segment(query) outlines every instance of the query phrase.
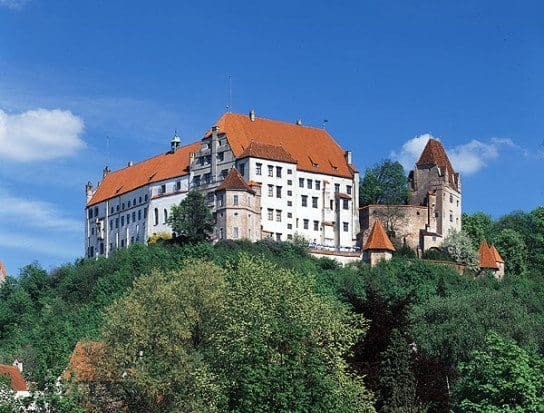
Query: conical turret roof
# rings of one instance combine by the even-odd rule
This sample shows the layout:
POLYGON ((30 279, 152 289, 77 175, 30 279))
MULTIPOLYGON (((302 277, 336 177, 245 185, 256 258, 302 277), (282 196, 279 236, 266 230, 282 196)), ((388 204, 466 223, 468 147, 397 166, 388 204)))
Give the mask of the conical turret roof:
POLYGON ((383 250, 396 251, 392 243, 386 233, 380 220, 376 219, 374 222, 371 232, 364 246, 363 250, 383 250))
POLYGON ((483 240, 481 244, 479 249, 480 263, 480 268, 485 269, 491 269, 498 270, 499 268, 494 254, 492 250, 489 246, 486 240, 483 240))
POLYGON ((455 178, 456 174, 443 146, 438 140, 430 138, 415 166, 419 167, 438 166, 443 171, 448 173, 449 181, 453 188, 457 190, 457 184, 455 178))
POLYGON ((226 177, 224 181, 218 187, 215 191, 228 190, 243 190, 248 191, 254 193, 254 191, 248 184, 241 175, 236 168, 231 168, 226 177))

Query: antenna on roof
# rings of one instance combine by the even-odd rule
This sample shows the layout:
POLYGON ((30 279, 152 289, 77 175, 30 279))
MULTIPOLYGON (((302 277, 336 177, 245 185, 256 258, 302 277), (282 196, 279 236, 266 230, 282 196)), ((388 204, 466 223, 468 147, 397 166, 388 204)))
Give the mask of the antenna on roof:
POLYGON ((232 81, 232 76, 230 75, 228 75, 227 90, 227 100, 226 111, 227 113, 231 113, 232 107, 232 84, 231 79, 232 81))

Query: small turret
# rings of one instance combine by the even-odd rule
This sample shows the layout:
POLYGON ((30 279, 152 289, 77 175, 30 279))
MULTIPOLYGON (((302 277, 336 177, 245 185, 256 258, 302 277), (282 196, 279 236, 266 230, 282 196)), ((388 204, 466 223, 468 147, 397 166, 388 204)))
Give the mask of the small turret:
POLYGON ((88 203, 94 194, 95 190, 94 192, 93 184, 89 181, 85 186, 86 195, 86 199, 87 203, 88 203))
POLYGON ((171 150, 174 154, 174 152, 181 147, 181 139, 179 135, 177 134, 177 130, 175 130, 174 134, 172 137, 170 142, 171 146, 171 150))

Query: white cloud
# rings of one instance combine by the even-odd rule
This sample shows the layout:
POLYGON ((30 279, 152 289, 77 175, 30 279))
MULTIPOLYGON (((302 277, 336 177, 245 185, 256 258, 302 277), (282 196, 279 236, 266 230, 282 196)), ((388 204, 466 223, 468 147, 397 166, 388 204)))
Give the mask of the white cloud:
MULTIPOLYGON (((477 172, 486 165, 488 161, 498 158, 502 148, 507 147, 519 149, 509 138, 492 138, 488 143, 474 139, 467 143, 456 146, 452 148, 445 148, 448 156, 455 170, 465 175, 469 175, 477 172)), ((431 138, 441 140, 429 134, 424 134, 408 140, 402 147, 400 151, 391 153, 391 158, 399 161, 407 171, 413 168, 417 160, 421 154, 428 140, 431 138)))
POLYGON ((8 222, 15 223, 19 226, 28 226, 34 228, 42 228, 65 232, 77 233, 81 232, 83 228, 82 221, 66 217, 51 203, 35 200, 29 200, 14 196, 4 191, 0 190, 0 198, 3 200, 0 203, 0 222, 8 222))
POLYGON ((17 10, 21 9, 24 5, 30 1, 31 0, 0 0, 0 6, 5 7, 6 7, 13 10, 17 10))
POLYGON ((58 110, 35 109, 18 114, 8 114, 0 109, 0 158, 26 162, 30 161, 47 160, 71 155, 86 146, 80 137, 84 128, 84 122, 69 111, 58 110))

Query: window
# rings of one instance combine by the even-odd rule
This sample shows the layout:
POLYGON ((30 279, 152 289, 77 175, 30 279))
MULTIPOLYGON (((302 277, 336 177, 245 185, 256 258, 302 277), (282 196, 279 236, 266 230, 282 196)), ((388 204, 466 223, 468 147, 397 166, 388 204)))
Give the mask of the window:
POLYGON ((225 229, 221 228, 219 230, 219 239, 224 239, 224 230, 225 229))
POLYGON ((335 191, 336 193, 340 192, 340 184, 336 183, 335 186, 335 191))
POLYGON ((167 209, 164 209, 163 213, 164 215, 164 222, 166 225, 168 218, 168 213, 167 209))
POLYGON ((119 226, 119 218, 116 218, 115 223, 115 228, 117 229, 119 226))
POLYGON ((290 212, 287 213, 287 218, 292 218, 292 213, 290 212))
POLYGON ((273 197, 274 186, 269 184, 268 187, 268 195, 269 197, 273 197))
POLYGON ((161 187, 161 194, 167 193, 166 192, 166 184, 162 184, 161 187))
POLYGON ((282 187, 280 186, 276 186, 276 196, 277 198, 281 198, 282 196, 282 187))
POLYGON ((133 211, 132 214, 132 222, 135 222, 136 220, 136 211, 133 211))
POLYGON ((209 204, 213 204, 214 202, 214 195, 213 193, 209 193, 207 196, 207 203, 209 204))
POLYGON ((93 216, 93 212, 92 208, 88 210, 88 217, 90 220, 93 216))
POLYGON ((292 175, 292 169, 287 169, 287 173, 288 175, 292 175))
POLYGON ((271 221, 273 220, 273 209, 267 209, 268 215, 268 220, 271 221))
POLYGON ((299 187, 304 188, 304 178, 299 178, 299 187))
POLYGON ((91 235, 94 235, 94 231, 95 229, 93 226, 91 229, 91 235))
POLYGON ((334 201, 332 200, 330 200, 330 209, 333 210, 334 210, 334 201))
POLYGON ((457 208, 459 205, 459 200, 457 200, 457 208))
POLYGON ((280 233, 276 233, 276 241, 281 241, 281 238, 282 234, 280 233))
POLYGON ((292 180, 287 180, 287 185, 292 186, 292 180))
POLYGON ((217 155, 218 160, 220 161, 224 161, 224 152, 218 152, 217 155))
POLYGON ((128 208, 131 208, 131 202, 129 199, 128 204, 128 208))
POLYGON ((113 214, 114 213, 114 209, 113 205, 110 209, 110 213, 113 214))
POLYGON ((292 196, 292 191, 290 190, 288 190, 287 193, 288 196, 292 196))
POLYGON ((223 169, 221 172, 221 176, 224 178, 222 179, 226 178, 226 177, 228 173, 228 169, 223 169))
POLYGON ((125 220, 125 216, 121 216, 121 226, 124 226, 125 220))
POLYGON ((129 223, 130 225, 130 214, 127 214, 126 219, 127 226, 129 223))
POLYGON ((94 216, 97 217, 98 215, 98 207, 95 207, 94 212, 94 216))
POLYGON ((204 175, 204 179, 206 184, 210 184, 211 182, 211 173, 207 173, 204 175))
POLYGON ((222 194, 217 196, 217 202, 219 207, 223 207, 224 205, 224 199, 222 194))
POLYGON ((287 206, 292 206, 292 201, 290 200, 287 201, 287 206))
POLYGON ((239 164, 239 171, 242 176, 246 175, 245 174, 245 163, 241 163, 243 164, 239 164))
POLYGON ((114 220, 110 219, 109 224, 109 229, 112 229, 113 227, 113 221, 114 220))
POLYGON ((144 218, 147 218, 147 208, 144 208, 144 210, 143 214, 144 218))
POLYGON ((313 181, 311 179, 307 179, 307 187, 308 189, 312 189, 313 187, 313 181))
POLYGON ((193 185, 196 186, 200 186, 201 176, 199 175, 195 176, 194 175, 193 181, 193 185))
POLYGON ((348 232, 349 230, 349 223, 347 222, 343 222, 343 230, 344 232, 348 232))
POLYGON ((313 227, 314 231, 318 231, 319 229, 319 221, 314 220, 313 223, 313 227))
POLYGON ((280 210, 276 210, 276 220, 277 222, 281 222, 282 215, 282 211, 280 210))
POLYGON ((349 201, 348 199, 344 199, 342 200, 343 208, 344 209, 349 209, 349 201))
POLYGON ((450 203, 453 203, 453 195, 450 194, 450 203))
POLYGON ((314 208, 318 208, 318 197, 312 197, 312 207, 314 208))
POLYGON ((148 200, 148 194, 145 194, 145 202, 149 201, 148 200))
POLYGON ((236 239, 239 237, 239 228, 237 227, 233 227, 233 238, 236 239))
POLYGON ((120 208, 120 207, 118 204, 116 207, 116 211, 119 212, 120 208))
POLYGON ((269 165, 268 166, 268 175, 269 177, 273 177, 273 168, 274 170, 273 166, 269 165))
POLYGON ((238 195, 234 195, 233 198, 233 205, 237 206, 238 204, 239 206, 239 197, 238 195))
POLYGON ((316 190, 320 190, 320 187, 321 181, 317 180, 315 182, 315 188, 316 190))
POLYGON ((138 210, 138 220, 141 220, 141 210, 138 210))
POLYGON ((453 222, 453 215, 450 210, 450 215, 449 216, 450 222, 453 222))
POLYGON ((292 229, 292 224, 290 223, 288 223, 287 226, 288 229, 292 229))
POLYGON ((256 163, 256 175, 262 175, 262 163, 256 163))
POLYGON ((139 200, 140 205, 142 202, 142 198, 140 195, 139 200))
POLYGON ((301 206, 306 207, 307 205, 308 196, 304 195, 302 195, 301 198, 301 206))
POLYGON ((122 203, 122 210, 126 209, 125 208, 125 203, 122 203))
POLYGON ((133 202, 133 206, 136 206, 136 198, 134 198, 133 202))
POLYGON ((130 241, 132 245, 134 243, 135 239, 135 237, 133 236, 131 236, 131 241, 130 241))
POLYGON ((292 240, 293 239, 293 235, 292 234, 288 234, 287 237, 288 240, 292 240))
POLYGON ((282 176, 282 167, 277 166, 276 169, 276 177, 281 178, 282 176))
POLYGON ((308 219, 304 219, 303 222, 303 227, 304 229, 308 229, 309 227, 309 221, 308 219))
POLYGON ((176 191, 180 191, 181 189, 181 181, 176 181, 176 191))
POLYGON ((154 211, 154 224, 157 225, 159 224, 159 213, 158 208, 155 208, 154 211))

